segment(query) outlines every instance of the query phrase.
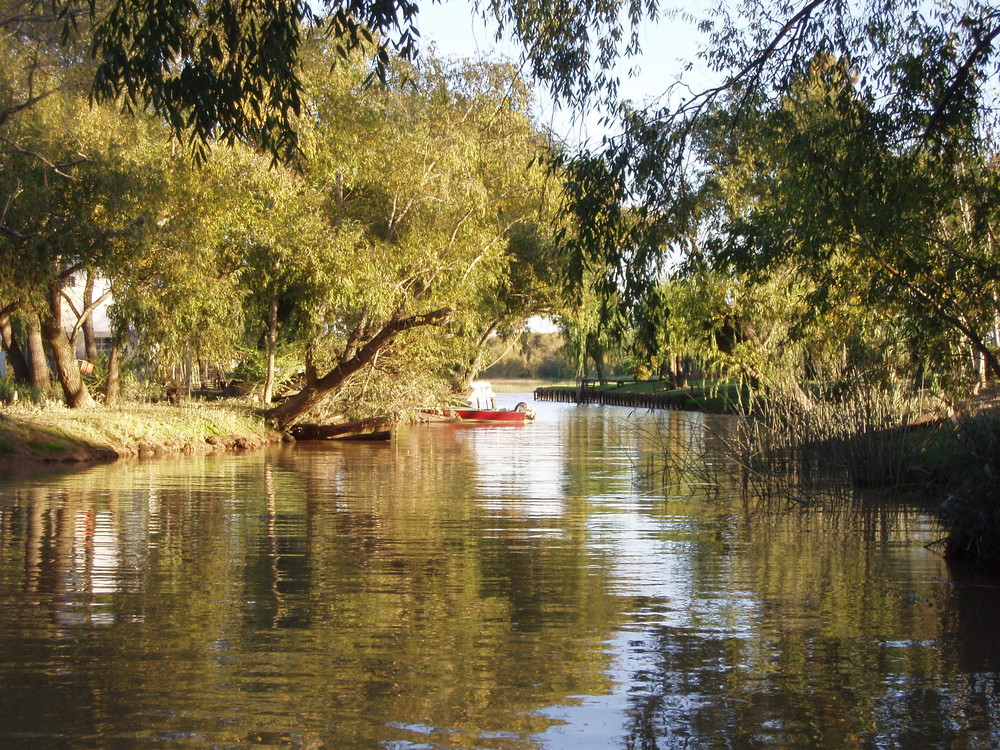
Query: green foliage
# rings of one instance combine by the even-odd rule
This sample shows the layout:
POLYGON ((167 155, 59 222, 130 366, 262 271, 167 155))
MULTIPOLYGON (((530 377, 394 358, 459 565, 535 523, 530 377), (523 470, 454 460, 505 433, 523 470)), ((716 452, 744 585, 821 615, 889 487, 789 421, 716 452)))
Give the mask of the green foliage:
POLYGON ((574 362, 566 353, 563 336, 558 333, 539 333, 523 332, 512 340, 499 338, 492 339, 486 354, 487 364, 483 371, 483 377, 493 378, 546 379, 554 380, 574 378, 575 372, 574 362))
MULTIPOLYGON (((998 267, 991 238, 995 200, 995 177, 978 156, 968 153, 958 163, 953 155, 943 159, 921 147, 899 150, 895 127, 860 99, 854 83, 838 64, 818 59, 810 74, 795 86, 777 109, 764 113, 752 135, 737 152, 721 156, 720 185, 735 198, 728 209, 727 242, 718 257, 752 273, 768 273, 781 264, 788 264, 813 286, 804 298, 814 321, 839 308, 879 306, 882 321, 896 326, 898 336, 908 330, 913 347, 910 356, 950 370, 954 363, 945 356, 931 359, 936 351, 946 355, 958 339, 996 363, 985 340, 996 314, 994 301, 998 267)), ((869 323, 865 332, 878 330, 869 323)))
MULTIPOLYGON (((275 393, 279 394, 301 385, 302 365, 302 354, 301 350, 285 346, 278 349, 276 360, 275 385, 275 393)), ((240 353, 238 364, 231 373, 233 379, 250 384, 256 389, 261 388, 266 378, 266 352, 256 349, 243 349, 240 353)))
POLYGON ((8 404, 20 397, 17 391, 17 386, 12 375, 9 373, 0 378, 0 403, 4 403, 8 404))
POLYGON ((302 141, 310 162, 302 174, 301 216, 320 217, 312 246, 303 246, 309 232, 274 233, 257 244, 272 254, 281 247, 280 275, 259 275, 272 266, 258 262, 246 283, 260 283, 257 310, 267 295, 277 293, 282 338, 293 337, 307 350, 319 379, 327 372, 338 379, 322 388, 344 388, 339 372, 348 377, 377 346, 380 369, 401 368, 385 358, 418 357, 422 336, 408 332, 406 349, 380 343, 383 334, 391 344, 400 321, 436 322, 448 311, 452 359, 461 361, 483 343, 486 332, 517 325, 552 302, 545 282, 551 271, 545 257, 543 170, 530 162, 546 148, 530 121, 527 93, 509 64, 478 63, 444 66, 431 59, 425 65, 395 70, 386 88, 357 94, 363 71, 342 69, 340 76, 327 76, 326 50, 317 43, 314 64, 306 70, 312 82, 314 116, 302 141))
POLYGON ((943 150, 922 140, 900 140, 896 113, 879 108, 845 59, 816 54, 801 71, 783 80, 780 96, 764 98, 745 88, 713 99, 690 130, 672 131, 661 122, 627 149, 628 137, 600 157, 583 156, 569 172, 576 181, 573 208, 581 227, 566 240, 571 269, 577 269, 578 313, 589 306, 589 333, 576 336, 583 343, 600 334, 626 342, 640 364, 674 363, 683 358, 766 387, 789 377, 839 379, 855 371, 884 384, 934 370, 951 392, 960 392, 974 379, 972 351, 1000 374, 994 350, 999 264, 994 241, 997 180, 989 160, 974 150, 943 150), (694 175, 656 171, 654 153, 666 162, 684 132, 683 147, 696 154, 701 171, 694 175), (599 194, 591 180, 597 173, 616 189, 599 194), (670 252, 675 264, 669 280, 657 269, 670 252), (598 299, 584 303, 592 288, 598 299))
POLYGON ((198 155, 203 159, 210 145, 220 140, 228 145, 251 143, 279 159, 290 160, 298 153, 297 125, 306 99, 302 69, 305 30, 315 22, 327 33, 330 65, 343 63, 359 50, 370 50, 372 69, 382 81, 387 76, 391 52, 411 58, 416 52, 415 4, 407 0, 373 3, 362 0, 324 2, 325 17, 315 20, 313 7, 307 3, 264 0, 244 4, 221 0, 206 5, 186 4, 155 8, 132 0, 122 0, 97 19, 91 49, 98 62, 93 91, 98 100, 123 101, 129 110, 147 108, 163 117, 177 136, 182 136, 199 146, 198 155))
POLYGON ((589 308, 589 323, 574 336, 582 353, 600 332, 629 345, 641 365, 685 355, 758 380, 795 372, 836 378, 844 369, 860 369, 885 381, 934 368, 954 392, 972 381, 972 352, 1000 374, 994 351, 998 262, 994 246, 997 177, 992 166, 990 83, 993 78, 1000 17, 985 3, 945 3, 931 12, 914 3, 846 5, 819 1, 795 9, 777 4, 746 3, 716 13, 706 57, 725 83, 662 109, 621 108, 622 135, 605 143, 599 152, 574 155, 566 164, 570 181, 566 208, 577 224, 562 237, 579 312, 589 308), (681 272, 664 283, 666 264, 681 272), (721 346, 723 328, 736 335, 721 346), (722 300, 707 290, 725 290, 722 300))
POLYGON ((951 461, 950 492, 938 511, 949 534, 946 543, 947 554, 954 559, 968 560, 993 572, 1000 570, 1000 497, 997 490, 1000 467, 1000 418, 994 413, 966 418, 957 425, 953 457, 951 461))

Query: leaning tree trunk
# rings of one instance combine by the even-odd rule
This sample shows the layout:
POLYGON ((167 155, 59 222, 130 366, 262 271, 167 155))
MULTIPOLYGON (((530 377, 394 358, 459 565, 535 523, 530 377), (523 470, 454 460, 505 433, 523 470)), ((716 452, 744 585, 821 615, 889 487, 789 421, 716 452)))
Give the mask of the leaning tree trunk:
POLYGON ((0 341, 8 362, 13 370, 15 381, 24 384, 30 384, 31 371, 13 331, 9 315, 0 315, 0 341))
POLYGON ((465 363, 457 373, 454 382, 454 386, 457 393, 466 394, 470 392, 472 388, 472 383, 482 369, 483 353, 480 348, 475 355, 465 363))
POLYGON ((373 361, 380 351, 402 332, 420 326, 439 324, 446 320, 451 312, 451 308, 443 308, 426 314, 402 317, 397 313, 373 336, 351 356, 346 358, 321 378, 308 377, 306 386, 280 404, 265 412, 265 416, 279 429, 288 429, 311 409, 323 402, 328 396, 336 391, 351 377, 361 369, 373 361))
POLYGON ((63 388, 65 403, 72 408, 94 407, 96 403, 90 394, 80 372, 75 351, 62 325, 62 294, 57 284, 52 284, 49 289, 49 311, 43 323, 43 329, 53 355, 58 378, 63 388))
POLYGON ((41 326, 37 314, 30 314, 27 320, 27 344, 31 373, 30 385, 37 393, 48 394, 51 389, 51 375, 44 348, 44 340, 41 326))
POLYGON ((500 326, 502 321, 498 320, 491 323, 479 332, 476 341, 476 348, 474 356, 464 363, 456 374, 454 380, 454 386, 457 393, 466 394, 472 389, 471 384, 483 369, 486 369, 497 362, 493 362, 485 368, 483 362, 487 342, 500 326))

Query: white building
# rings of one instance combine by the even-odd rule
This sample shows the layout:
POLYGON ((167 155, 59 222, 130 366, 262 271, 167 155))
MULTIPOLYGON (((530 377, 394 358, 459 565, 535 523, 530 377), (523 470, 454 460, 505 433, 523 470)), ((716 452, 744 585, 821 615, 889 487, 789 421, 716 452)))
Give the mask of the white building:
MULTIPOLYGON (((70 335, 77 322, 82 308, 85 278, 82 274, 76 274, 66 289, 63 313, 63 327, 70 335)), ((112 300, 109 296, 94 311, 92 315, 95 336, 99 352, 106 355, 110 352, 111 334, 107 311, 112 300)), ((99 298, 108 291, 109 286, 106 280, 99 278, 95 283, 93 299, 99 298)), ((84 340, 81 330, 76 339, 76 353, 78 359, 86 359, 84 340)), ((5 377, 7 370, 6 355, 0 348, 0 377, 5 377)))
MULTIPOLYGON (((63 309, 63 326, 67 334, 71 333, 78 320, 83 307, 85 276, 81 273, 74 276, 72 282, 65 290, 65 297, 63 309)), ((107 313, 108 307, 113 301, 109 295, 92 313, 94 332, 98 350, 102 354, 106 355, 110 353, 111 339, 110 324, 107 313)), ((99 277, 95 282, 91 299, 97 300, 109 290, 109 283, 104 279, 99 277)), ((81 329, 75 342, 77 359, 86 359, 84 340, 81 329)))

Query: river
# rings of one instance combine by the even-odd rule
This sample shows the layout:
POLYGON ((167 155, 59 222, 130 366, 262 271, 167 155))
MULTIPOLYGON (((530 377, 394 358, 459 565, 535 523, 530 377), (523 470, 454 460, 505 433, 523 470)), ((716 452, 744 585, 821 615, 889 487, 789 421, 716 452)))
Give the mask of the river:
MULTIPOLYGON (((696 477, 665 485, 640 479, 664 443, 677 452, 703 443, 724 418, 676 412, 636 413, 613 407, 537 404, 538 421, 524 426, 423 425, 401 430, 389 443, 298 444, 247 454, 114 463, 75 470, 21 468, 0 478, 0 748, 488 748, 535 749, 750 747, 995 747, 1000 745, 1000 582, 951 570, 930 544, 940 533, 917 509, 873 506, 864 511, 747 512, 738 499, 706 496, 696 477)), ((526 397, 507 393, 508 406, 526 397)))

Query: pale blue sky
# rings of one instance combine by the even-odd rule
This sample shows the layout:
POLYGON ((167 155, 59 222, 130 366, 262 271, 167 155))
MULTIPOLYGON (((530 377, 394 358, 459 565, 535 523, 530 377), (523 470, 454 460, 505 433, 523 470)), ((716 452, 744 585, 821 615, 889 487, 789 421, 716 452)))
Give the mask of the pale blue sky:
MULTIPOLYGON (((704 18, 710 5, 704 0, 693 0, 687 4, 667 6, 678 13, 657 23, 645 23, 639 32, 644 54, 624 65, 621 71, 623 96, 641 104, 660 96, 682 71, 684 59, 694 60, 701 37, 691 16, 704 18), (629 69, 635 74, 628 76, 629 69)), ((418 22, 424 46, 433 42, 439 54, 446 57, 506 57, 519 60, 520 49, 509 40, 495 41, 494 28, 488 28, 476 14, 467 0, 447 0, 442 4, 421 3, 418 22)), ((574 120, 570 113, 556 110, 546 95, 540 94, 538 119, 570 142, 576 144, 599 139, 603 133, 596 115, 574 120)), ((683 78, 693 88, 703 88, 712 81, 704 69, 697 67, 683 78)))

